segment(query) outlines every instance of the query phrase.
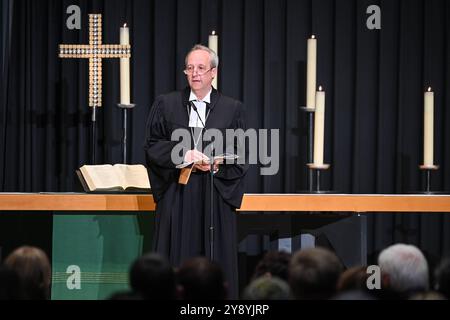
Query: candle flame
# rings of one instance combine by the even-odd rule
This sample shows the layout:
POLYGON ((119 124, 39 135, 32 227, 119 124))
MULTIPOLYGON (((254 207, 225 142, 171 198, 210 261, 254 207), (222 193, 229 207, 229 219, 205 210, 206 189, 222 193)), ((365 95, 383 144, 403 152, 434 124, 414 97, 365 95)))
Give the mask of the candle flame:
POLYGON ((322 86, 319 86, 319 91, 323 91, 323 90, 322 86))
POLYGON ((123 26, 125 29, 127 26, 126 22, 123 26))
POLYGON ((215 30, 213 30, 212 33, 212 35, 215 35, 215 30))
POLYGON ((313 35, 312 34, 311 39, 315 39, 315 35, 313 35))
POLYGON ((432 87, 428 87, 428 90, 426 91, 431 92, 432 89, 430 88, 432 87))

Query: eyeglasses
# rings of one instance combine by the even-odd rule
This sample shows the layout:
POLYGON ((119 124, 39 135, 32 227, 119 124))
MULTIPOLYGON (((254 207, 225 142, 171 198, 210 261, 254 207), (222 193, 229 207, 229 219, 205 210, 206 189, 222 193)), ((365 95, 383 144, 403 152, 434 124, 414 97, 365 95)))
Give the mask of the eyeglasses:
POLYGON ((196 67, 192 65, 188 65, 184 71, 184 72, 186 75, 190 75, 194 74, 195 70, 197 70, 197 74, 201 76, 202 76, 213 69, 213 67, 208 69, 206 69, 207 67, 203 65, 199 65, 196 67))

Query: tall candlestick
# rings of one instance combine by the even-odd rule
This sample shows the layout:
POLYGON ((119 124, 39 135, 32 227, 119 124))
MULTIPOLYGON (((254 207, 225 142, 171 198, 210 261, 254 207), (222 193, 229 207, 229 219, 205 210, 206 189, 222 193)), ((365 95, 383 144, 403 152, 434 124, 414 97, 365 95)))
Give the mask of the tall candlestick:
MULTIPOLYGON (((130 58, 121 58, 120 61, 120 103, 124 105, 130 105, 130 58)), ((129 45, 129 28, 124 23, 124 26, 120 28, 120 45, 129 45)))
POLYGON ((322 87, 319 87, 319 91, 316 92, 315 100, 315 104, 316 104, 314 113, 315 117, 314 136, 314 150, 313 154, 314 160, 314 165, 323 165, 324 151, 324 132, 325 110, 325 93, 322 89, 322 87))
MULTIPOLYGON (((208 43, 208 47, 212 50, 218 55, 219 54, 218 49, 218 36, 215 32, 214 30, 210 36, 209 34, 208 43)), ((212 86, 217 89, 217 76, 213 79, 212 84, 212 86)))
POLYGON ((310 109, 314 109, 316 104, 315 100, 316 94, 316 77, 317 55, 317 40, 313 34, 309 40, 308 38, 307 45, 307 94, 306 107, 310 109))
POLYGON ((431 89, 431 87, 425 92, 424 97, 424 166, 434 166, 433 155, 434 133, 434 93, 431 89))

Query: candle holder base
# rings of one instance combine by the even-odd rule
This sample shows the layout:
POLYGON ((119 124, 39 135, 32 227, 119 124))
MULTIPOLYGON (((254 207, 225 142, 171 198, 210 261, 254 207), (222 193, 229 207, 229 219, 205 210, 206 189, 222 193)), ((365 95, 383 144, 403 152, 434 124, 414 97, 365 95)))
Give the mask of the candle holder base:
POLYGON ((436 171, 440 168, 439 167, 438 165, 426 165, 424 164, 419 166, 420 170, 422 170, 425 174, 425 190, 416 193, 423 194, 438 194, 441 192, 437 191, 431 191, 431 173, 432 171, 436 171))
POLYGON ((117 104, 118 107, 122 109, 131 109, 135 107, 137 105, 135 104, 117 104))
POLYGON ((304 112, 313 113, 315 112, 315 108, 305 107, 307 106, 303 106, 299 108, 304 112))
POLYGON ((127 112, 132 109, 137 105, 135 104, 122 104, 120 103, 116 105, 123 110, 123 131, 122 146, 123 160, 123 164, 127 164, 127 122, 128 124, 127 116, 127 112))
POLYGON ((326 170, 330 168, 330 164, 322 164, 308 163, 307 165, 310 169, 317 170, 326 170))
POLYGON ((334 191, 326 190, 321 190, 320 177, 320 172, 323 170, 327 170, 330 168, 330 164, 322 164, 308 163, 307 165, 310 170, 315 171, 316 175, 316 189, 314 190, 310 190, 310 193, 320 194, 327 193, 335 193, 334 191))
POLYGON ((422 170, 438 170, 439 168, 439 166, 437 165, 421 165, 418 167, 422 170))

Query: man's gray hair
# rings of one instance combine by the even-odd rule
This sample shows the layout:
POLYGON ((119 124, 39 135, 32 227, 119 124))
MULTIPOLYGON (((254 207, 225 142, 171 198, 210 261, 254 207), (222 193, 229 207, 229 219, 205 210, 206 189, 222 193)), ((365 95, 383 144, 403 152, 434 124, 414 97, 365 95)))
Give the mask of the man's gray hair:
POLYGON ((210 67, 213 68, 217 68, 219 64, 219 58, 216 52, 208 47, 205 46, 200 44, 195 44, 187 54, 185 58, 185 66, 187 66, 187 64, 188 56, 194 51, 198 50, 202 50, 208 52, 210 56, 210 67))
POLYGON ((429 286, 429 281, 428 264, 422 252, 416 247, 412 245, 400 244, 395 244, 383 250, 378 257, 378 264, 382 272, 387 274, 389 277, 391 289, 401 293, 403 293, 414 290, 428 290, 429 286))

